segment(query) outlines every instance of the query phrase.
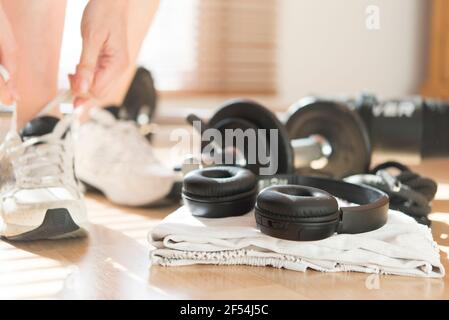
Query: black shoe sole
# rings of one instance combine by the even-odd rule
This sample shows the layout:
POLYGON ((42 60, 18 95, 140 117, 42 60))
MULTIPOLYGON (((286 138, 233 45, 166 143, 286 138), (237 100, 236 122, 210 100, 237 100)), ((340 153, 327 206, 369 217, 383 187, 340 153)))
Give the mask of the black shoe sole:
POLYGON ((44 220, 40 226, 33 230, 16 236, 8 237, 3 237, 9 241, 24 241, 47 240, 52 240, 70 238, 82 237, 87 235, 86 231, 75 223, 67 209, 51 209, 46 212, 44 220))

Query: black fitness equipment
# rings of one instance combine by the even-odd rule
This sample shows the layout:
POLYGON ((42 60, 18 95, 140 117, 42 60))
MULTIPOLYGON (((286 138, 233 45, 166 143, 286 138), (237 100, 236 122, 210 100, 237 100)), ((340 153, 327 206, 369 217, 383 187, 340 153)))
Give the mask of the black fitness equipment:
MULTIPOLYGON (((370 170, 371 149, 368 131, 360 116, 345 104, 331 100, 310 98, 302 100, 291 108, 286 127, 290 134, 290 138, 273 113, 257 103, 247 100, 234 100, 224 104, 212 118, 208 124, 203 123, 199 118, 193 115, 188 117, 188 122, 200 121, 202 129, 201 134, 208 128, 217 128, 222 132, 227 129, 255 129, 278 128, 279 161, 280 165, 277 174, 288 174, 295 172, 300 175, 322 176, 339 179, 355 175, 348 181, 372 186, 384 191, 391 197, 391 208, 404 212, 423 224, 430 225, 430 221, 427 216, 431 211, 431 202, 435 195, 437 185, 433 180, 420 176, 401 164, 389 162, 370 170), (400 173, 395 175, 389 174, 391 167, 400 173)), ((252 166, 238 158, 247 158, 248 151, 234 151, 232 145, 226 148, 219 144, 216 149, 223 148, 222 156, 226 155, 227 150, 239 155, 233 165, 244 167, 257 174, 262 165, 258 163, 252 166)), ((182 170, 184 174, 199 167, 197 160, 193 166, 186 165, 182 170)), ((180 191, 182 187, 178 185, 176 190, 180 191)))
POLYGON ((387 162, 373 168, 368 174, 361 174, 345 178, 345 182, 368 185, 385 192, 390 197, 390 208, 396 210, 403 212, 414 218, 418 222, 425 225, 430 226, 431 222, 428 216, 431 212, 431 202, 434 198, 437 191, 437 183, 429 178, 423 177, 412 171, 408 167, 396 162, 387 162))
POLYGON ((225 167, 212 167, 193 171, 186 175, 183 186, 183 196, 184 202, 193 215, 205 218, 221 218, 246 214, 254 208, 257 226, 262 232, 271 236, 283 239, 301 241, 310 241, 323 239, 332 236, 335 232, 352 234, 372 231, 381 227, 386 223, 389 205, 388 197, 385 193, 374 188, 325 178, 298 176, 292 174, 256 177, 250 170, 236 167, 227 166, 225 167), (338 203, 336 197, 357 205, 353 206, 339 207, 338 203))
MULTIPOLYGON (((220 131, 222 137, 222 141, 214 141, 222 149, 236 154, 233 165, 242 166, 250 170, 254 173, 259 174, 261 167, 267 167, 260 162, 258 157, 254 163, 248 162, 250 149, 246 140, 245 150, 235 150, 236 144, 226 145, 226 137, 225 132, 228 128, 233 130, 240 129, 244 131, 249 129, 253 132, 260 132, 259 129, 265 129, 264 144, 257 143, 256 149, 258 153, 269 154, 271 144, 276 143, 278 147, 277 150, 277 169, 276 173, 281 174, 293 173, 294 169, 293 160, 293 153, 287 133, 284 127, 275 114, 270 111, 263 106, 251 100, 231 100, 223 105, 212 117, 207 124, 203 124, 203 127, 216 129, 220 131), (277 130, 277 141, 270 141, 270 130, 277 130), (259 150, 259 146, 265 146, 264 150, 259 150), (241 163, 241 156, 244 160, 244 164, 241 163)), ((222 163, 226 162, 225 161, 226 152, 222 152, 222 163)), ((203 147, 207 145, 209 141, 203 141, 203 147)), ((192 116, 188 117, 191 121, 192 116)))
POLYGON ((341 178, 351 175, 367 172, 370 166, 371 158, 371 145, 368 132, 360 116, 351 110, 344 104, 338 102, 312 98, 304 98, 289 109, 286 127, 290 140, 291 138, 296 159, 302 159, 295 162, 295 169, 298 174, 323 174, 330 177, 341 178), (298 148, 304 140, 308 142, 308 150, 314 150, 314 152, 307 152, 308 157, 301 157, 305 148, 298 148))
POLYGON ((419 156, 421 158, 445 157, 449 156, 449 103, 442 100, 430 99, 425 99, 421 97, 415 97, 393 100, 379 101, 374 95, 364 94, 354 101, 348 101, 348 106, 358 112, 364 121, 368 130, 374 150, 392 153, 399 153, 419 156))
MULTIPOLYGON (((187 120, 203 137, 206 130, 211 128, 216 129, 221 133, 222 141, 207 140, 202 142, 203 151, 208 143, 213 143, 216 151, 221 159, 221 163, 225 163, 226 157, 231 153, 233 157, 233 162, 226 165, 243 167, 259 175, 261 167, 267 167, 267 163, 262 164, 257 156, 254 162, 248 161, 250 152, 269 154, 273 143, 277 145, 277 158, 272 160, 277 161, 277 170, 272 174, 291 174, 295 172, 295 163, 307 164, 318 156, 323 157, 322 149, 326 149, 324 140, 332 141, 333 137, 323 139, 320 131, 291 141, 284 126, 273 112, 254 101, 242 99, 230 100, 222 105, 207 124, 195 115, 189 115, 187 120), (235 141, 231 141, 231 145, 226 145, 226 134, 227 129, 258 132, 262 129, 266 130, 264 136, 257 135, 257 145, 251 149, 248 140, 244 141, 244 150, 238 150, 235 141), (270 133, 268 132, 273 129, 277 131, 277 141, 271 141, 270 133), (264 139, 264 143, 259 144, 259 139, 264 139), (257 150, 261 147, 266 147, 262 150, 257 150), (201 128, 196 127, 199 122, 201 128)), ((182 168, 177 169, 185 174, 199 167, 199 163, 203 159, 193 159, 193 166, 189 162, 189 158, 184 161, 182 168)), ((338 164, 334 165, 335 159, 340 160, 334 155, 339 152, 340 146, 334 143, 331 157, 328 161, 332 164, 331 169, 338 168, 338 164)), ((368 165, 358 169, 343 171, 346 175, 364 172, 368 169, 368 165)), ((353 148, 364 148, 368 142, 364 141, 353 148)), ((342 128, 334 132, 328 134, 341 134, 342 128)), ((344 175, 340 173, 333 175, 339 178, 344 175)), ((344 117, 348 117, 345 112, 341 111, 344 117)), ((341 144, 345 143, 345 139, 340 139, 341 144)), ((340 161, 343 165, 349 160, 340 161)), ((236 204, 234 196, 231 203, 236 204)), ((333 117, 340 116, 334 112, 333 117)), ((179 184, 175 190, 180 190, 179 184)), ((351 137, 350 131, 346 136, 351 137)), ((344 123, 344 119, 338 123, 344 123)), ((203 167, 208 165, 203 163, 203 167)))
MULTIPOLYGON (((302 104, 296 104, 287 124, 286 129, 274 113, 256 102, 248 100, 233 100, 224 104, 203 127, 218 129, 222 134, 224 140, 219 142, 223 149, 228 149, 234 146, 225 146, 224 133, 226 129, 256 130, 261 129, 267 129, 266 142, 267 150, 270 150, 270 138, 268 134, 270 129, 278 129, 278 167, 277 174, 287 174, 295 172, 306 175, 318 175, 340 179, 347 176, 366 172, 370 168, 371 152, 369 136, 360 117, 345 106, 330 102, 312 106, 309 100, 304 100, 302 104)), ((243 166, 257 174, 264 165, 257 163, 247 163, 243 166)), ((244 150, 239 150, 236 154, 242 154, 244 159, 248 159, 249 149, 247 145, 244 150)), ((240 166, 236 158, 235 164, 240 166)))
MULTIPOLYGON (((358 99, 331 99, 315 97, 304 98, 290 108, 289 115, 286 125, 290 138, 302 137, 318 131, 333 151, 334 144, 342 151, 333 154, 342 161, 335 159, 326 167, 320 168, 325 171, 340 171, 341 165, 356 170, 349 170, 355 173, 365 172, 361 168, 368 168, 371 149, 391 156, 402 155, 410 155, 422 158, 443 157, 449 156, 449 103, 439 100, 416 97, 392 100, 379 101, 374 95, 362 94, 358 99), (361 147, 363 139, 367 141, 365 147, 361 147), (335 163, 340 165, 335 169, 335 163), (339 117, 332 117, 338 113, 339 117)), ((296 168, 309 168, 308 164, 304 163, 296 168)), ((318 153, 315 158, 311 157, 311 162, 318 159, 322 156, 318 153)), ((341 171, 347 175, 348 170, 341 171)), ((319 143, 316 150, 320 150, 319 143)))
MULTIPOLYGON (((225 133, 227 129, 240 129, 245 132, 248 128, 257 131, 262 128, 266 130, 265 142, 266 150, 262 150, 266 155, 272 142, 269 136, 269 130, 274 129, 278 131, 277 143, 278 147, 278 165, 276 174, 289 174, 300 168, 309 168, 314 165, 313 161, 325 164, 320 171, 313 171, 314 175, 320 174, 328 177, 339 178, 365 172, 369 169, 371 154, 369 138, 360 118, 344 106, 324 105, 304 114, 298 109, 292 117, 287 128, 295 134, 290 134, 274 113, 256 102, 248 100, 233 100, 224 104, 213 116, 207 124, 203 123, 202 127, 218 129, 222 134, 222 140, 217 143, 223 150, 235 149, 234 145, 226 146, 225 133)), ((242 166, 250 170, 254 173, 259 174, 260 168, 266 166, 259 162, 253 163, 247 162, 241 165, 236 156, 233 165, 242 166)), ((234 150, 235 154, 241 155, 244 159, 248 159, 249 146, 245 144, 245 150, 234 150)), ((189 116, 189 123, 199 119, 194 116, 189 116)), ((301 174, 311 173, 312 170, 302 170, 301 174)), ((208 142, 203 142, 203 148, 208 142)), ((224 158, 227 152, 222 152, 224 158)))

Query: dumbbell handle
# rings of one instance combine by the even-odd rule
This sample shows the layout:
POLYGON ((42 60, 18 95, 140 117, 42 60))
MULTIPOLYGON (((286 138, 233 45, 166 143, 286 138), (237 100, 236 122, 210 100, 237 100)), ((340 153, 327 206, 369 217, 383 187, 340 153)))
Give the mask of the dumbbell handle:
MULTIPOLYGON (((241 151, 234 148, 225 148, 224 151, 222 145, 218 141, 212 140, 211 142, 214 148, 217 152, 225 154, 228 153, 233 157, 235 157, 238 165, 244 166, 246 165, 246 161, 245 157, 241 151)), ((209 127, 203 120, 194 114, 189 114, 186 120, 190 124, 191 124, 195 131, 202 136, 209 127)), ((205 160, 204 154, 199 161, 202 162, 205 160)), ((213 159, 209 159, 210 161, 206 160, 205 166, 209 162, 215 160, 213 159)), ((190 164, 188 169, 190 171, 190 164)))
POLYGON ((294 164, 295 168, 300 168, 309 167, 312 162, 320 159, 327 156, 323 151, 328 142, 318 136, 314 135, 306 138, 295 139, 291 140, 291 144, 294 154, 294 164))

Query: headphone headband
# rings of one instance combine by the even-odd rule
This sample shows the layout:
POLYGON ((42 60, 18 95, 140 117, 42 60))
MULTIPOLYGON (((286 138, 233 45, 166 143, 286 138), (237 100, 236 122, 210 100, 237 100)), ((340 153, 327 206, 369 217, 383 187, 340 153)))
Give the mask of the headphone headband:
POLYGON ((341 220, 337 232, 351 234, 367 232, 375 230, 386 224, 388 215, 389 205, 389 197, 383 192, 369 186, 363 186, 326 178, 291 175, 274 175, 276 176, 259 177, 259 190, 276 185, 302 185, 317 188, 325 191, 336 197, 357 205, 355 206, 340 207, 341 215, 341 220))

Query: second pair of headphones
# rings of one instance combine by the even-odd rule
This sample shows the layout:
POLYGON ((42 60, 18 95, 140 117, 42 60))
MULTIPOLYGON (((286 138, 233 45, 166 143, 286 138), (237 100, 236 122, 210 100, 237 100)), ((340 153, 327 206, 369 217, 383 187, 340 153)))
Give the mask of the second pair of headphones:
POLYGON ((254 209, 258 228, 267 235, 283 239, 299 241, 312 241, 327 238, 336 233, 347 233, 352 234, 373 231, 385 225, 388 216, 389 202, 388 196, 380 190, 366 186, 358 185, 330 179, 292 175, 282 175, 259 177, 245 168, 223 166, 206 168, 193 171, 186 175, 184 179, 182 193, 185 205, 189 208, 193 215, 204 218, 223 218, 243 215, 254 209), (340 207, 336 198, 341 199, 348 202, 348 206, 340 207))

